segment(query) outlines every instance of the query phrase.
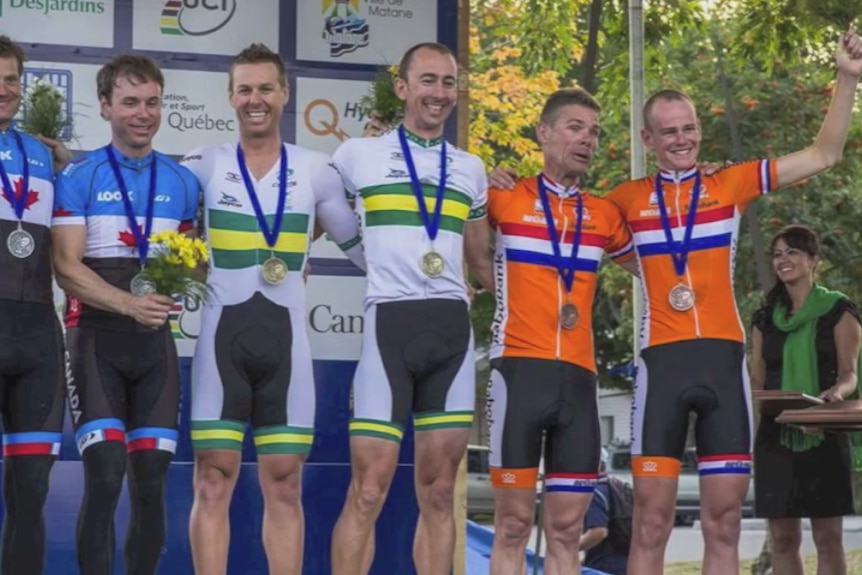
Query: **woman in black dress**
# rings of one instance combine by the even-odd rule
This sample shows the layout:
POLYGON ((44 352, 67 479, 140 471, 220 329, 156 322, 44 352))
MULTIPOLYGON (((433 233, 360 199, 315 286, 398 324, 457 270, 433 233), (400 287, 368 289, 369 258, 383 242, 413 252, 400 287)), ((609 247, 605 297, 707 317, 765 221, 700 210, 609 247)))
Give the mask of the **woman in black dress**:
MULTIPOLYGON (((778 280, 767 296, 764 307, 756 312, 752 337, 751 388, 801 391, 831 402, 841 401, 855 391, 862 328, 856 306, 842 294, 828 290, 813 281, 820 250, 817 234, 805 226, 788 226, 780 231, 772 241, 773 264, 778 280)), ((818 573, 845 575, 846 566, 842 541, 842 517, 854 513, 851 446, 847 434, 807 433, 797 427, 777 424, 773 418, 763 415, 758 428, 754 447, 755 515, 767 519, 773 542, 772 551, 773 572, 783 575, 804 575, 800 550, 802 534, 801 518, 810 518, 818 560, 818 573)))

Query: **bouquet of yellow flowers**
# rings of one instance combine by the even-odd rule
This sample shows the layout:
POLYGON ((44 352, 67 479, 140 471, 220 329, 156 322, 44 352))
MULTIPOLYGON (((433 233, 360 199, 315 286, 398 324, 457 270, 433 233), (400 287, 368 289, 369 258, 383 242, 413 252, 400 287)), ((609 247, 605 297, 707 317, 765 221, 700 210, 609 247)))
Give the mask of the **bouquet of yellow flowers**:
MULTIPOLYGON (((17 124, 20 129, 33 135, 40 135, 53 139, 59 139, 65 130, 72 127, 71 118, 66 117, 64 106, 64 97, 56 87, 47 80, 37 78, 29 83, 24 96, 22 119, 17 124)), ((70 129, 69 137, 73 136, 70 129)))
POLYGON ((206 302, 212 288, 205 281, 206 272, 204 264, 209 260, 206 244, 202 240, 174 231, 164 231, 151 236, 149 241, 154 247, 154 256, 148 259, 145 268, 141 273, 142 279, 150 284, 156 293, 176 297, 195 297, 206 302))

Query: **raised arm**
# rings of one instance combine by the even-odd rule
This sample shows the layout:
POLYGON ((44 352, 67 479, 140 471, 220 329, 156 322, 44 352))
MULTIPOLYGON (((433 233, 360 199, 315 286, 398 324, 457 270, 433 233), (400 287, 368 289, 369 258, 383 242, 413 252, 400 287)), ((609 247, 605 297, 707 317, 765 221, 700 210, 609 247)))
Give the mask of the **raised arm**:
POLYGON ((813 144, 800 151, 786 155, 778 159, 776 168, 779 187, 785 186, 816 174, 833 166, 841 160, 852 114, 857 84, 862 70, 862 41, 855 32, 849 31, 840 38, 836 57, 837 67, 837 79, 831 102, 820 130, 813 144))

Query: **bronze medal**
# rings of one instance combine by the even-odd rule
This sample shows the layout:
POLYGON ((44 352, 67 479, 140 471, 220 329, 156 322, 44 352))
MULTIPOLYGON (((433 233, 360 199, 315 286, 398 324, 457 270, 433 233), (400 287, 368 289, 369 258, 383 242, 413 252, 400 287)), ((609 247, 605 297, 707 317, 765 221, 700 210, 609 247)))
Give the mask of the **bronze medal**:
POLYGON ((561 307, 559 314, 560 320, 560 324, 563 329, 570 330, 574 328, 577 324, 579 319, 579 314, 578 310, 574 304, 568 302, 561 307))
POLYGON ((678 284, 670 290, 668 298, 670 306, 676 311, 683 312, 687 311, 694 307, 695 301, 695 295, 693 290, 689 287, 683 284, 678 284))

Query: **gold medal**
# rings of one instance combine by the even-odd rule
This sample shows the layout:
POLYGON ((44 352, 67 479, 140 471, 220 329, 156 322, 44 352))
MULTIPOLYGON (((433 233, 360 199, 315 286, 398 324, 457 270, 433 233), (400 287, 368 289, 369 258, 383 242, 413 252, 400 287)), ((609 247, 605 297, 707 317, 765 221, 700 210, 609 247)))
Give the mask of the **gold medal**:
POLYGON ((438 253, 432 250, 424 254, 422 258, 421 265, 422 270, 425 275, 431 278, 436 278, 442 275, 445 267, 443 257, 438 253))
POLYGON ((579 314, 578 310, 574 304, 568 302, 562 306, 559 313, 560 325, 563 329, 570 330, 574 328, 577 324, 579 319, 579 314))
POLYGON ((284 281, 288 271, 286 263, 282 260, 273 256, 263 262, 261 269, 261 274, 265 282, 272 285, 277 285, 284 281))
POLYGON ((670 290, 668 298, 670 306, 676 311, 683 312, 690 310, 695 305, 695 296, 694 292, 690 287, 680 283, 675 286, 670 290))

